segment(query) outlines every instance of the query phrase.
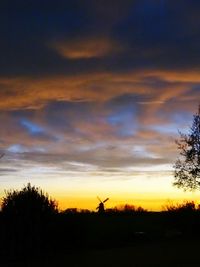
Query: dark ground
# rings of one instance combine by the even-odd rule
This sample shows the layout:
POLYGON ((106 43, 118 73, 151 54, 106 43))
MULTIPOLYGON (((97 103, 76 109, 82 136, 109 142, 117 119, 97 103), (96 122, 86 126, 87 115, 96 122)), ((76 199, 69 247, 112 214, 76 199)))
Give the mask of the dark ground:
POLYGON ((177 240, 173 240, 163 241, 145 244, 136 244, 131 246, 114 248, 100 249, 83 249, 76 252, 65 252, 50 255, 42 260, 28 260, 25 262, 18 262, 14 261, 0 265, 3 267, 20 266, 25 267, 34 267, 38 266, 53 267, 63 267, 67 266, 74 267, 95 267, 117 267, 115 266, 124 267, 195 267, 200 266, 200 256, 199 249, 200 247, 199 240, 184 240, 181 239, 177 240))
POLYGON ((139 214, 106 214, 102 215, 94 214, 60 214, 49 223, 45 225, 42 229, 38 228, 34 235, 30 231, 28 236, 24 230, 25 225, 16 225, 16 222, 12 222, 12 228, 5 228, 8 235, 1 238, 1 252, 2 254, 0 267, 37 267, 41 266, 46 267, 62 267, 66 266, 75 267, 88 267, 93 266, 110 267, 114 266, 125 267, 156 267, 160 266, 165 267, 193 267, 200 266, 200 212, 152 213, 148 212, 139 214), (11 249, 9 238, 4 238, 16 235, 11 249), (37 230, 39 234, 37 238, 37 230), (3 243, 7 244, 7 248, 3 243), (16 253, 17 249, 20 252, 16 253))

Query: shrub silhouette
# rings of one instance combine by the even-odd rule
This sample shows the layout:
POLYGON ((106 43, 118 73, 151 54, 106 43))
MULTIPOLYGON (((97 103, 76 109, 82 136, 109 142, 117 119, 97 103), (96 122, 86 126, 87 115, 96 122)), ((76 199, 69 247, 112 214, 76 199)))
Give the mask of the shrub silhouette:
POLYGON ((170 224, 180 231, 185 234, 195 235, 200 234, 200 217, 199 208, 195 203, 194 201, 186 201, 181 204, 175 204, 177 205, 170 204, 165 206, 165 211, 167 211, 169 222, 170 224))
POLYGON ((57 203, 53 200, 49 198, 48 194, 44 194, 42 190, 28 183, 24 188, 19 191, 17 190, 6 191, 6 195, 2 200, 2 206, 1 204, 2 212, 3 214, 13 216, 26 216, 31 217, 46 216, 51 215, 57 212, 57 203))
POLYGON ((5 242, 7 246, 8 251, 11 251, 11 254, 23 255, 27 255, 32 252, 38 250, 44 250, 44 244, 48 244, 47 240, 51 229, 51 225, 53 216, 57 213, 57 203, 53 200, 46 194, 40 189, 28 183, 25 187, 20 190, 15 190, 7 191, 5 196, 2 200, 2 214, 4 221, 5 242))
POLYGON ((131 213, 129 214, 136 213, 144 213, 148 211, 140 206, 138 207, 137 207, 133 205, 129 204, 124 204, 126 205, 121 205, 116 207, 113 209, 111 210, 114 211, 117 213, 126 213, 124 214, 129 213, 127 214, 131 213))
POLYGON ((185 201, 184 203, 180 204, 173 205, 173 204, 166 205, 165 209, 169 212, 174 212, 178 213, 176 212, 188 213, 195 212, 197 210, 195 205, 194 201, 185 201))

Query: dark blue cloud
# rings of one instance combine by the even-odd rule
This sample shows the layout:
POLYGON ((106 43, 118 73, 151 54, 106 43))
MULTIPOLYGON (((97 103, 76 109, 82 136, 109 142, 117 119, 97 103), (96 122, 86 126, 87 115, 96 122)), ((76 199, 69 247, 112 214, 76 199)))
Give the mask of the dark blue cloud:
POLYGON ((0 54, 1 58, 0 67, 0 75, 26 75, 30 76, 37 75, 52 75, 101 71, 105 70, 110 71, 126 71, 132 69, 154 68, 173 69, 183 69, 199 67, 200 45, 200 37, 199 33, 200 25, 199 13, 200 7, 200 3, 194 0, 178 1, 149 0, 123 1, 115 1, 114 6, 112 1, 104 1, 100 3, 93 1, 49 1, 2 1, 0 12, 0 29, 1 33, 0 54), (102 59, 77 60, 76 62, 64 59, 48 46, 49 42, 60 40, 73 40, 77 38, 92 38, 95 36, 103 37, 108 36, 114 40, 118 40, 124 49, 116 55, 108 55, 102 59))

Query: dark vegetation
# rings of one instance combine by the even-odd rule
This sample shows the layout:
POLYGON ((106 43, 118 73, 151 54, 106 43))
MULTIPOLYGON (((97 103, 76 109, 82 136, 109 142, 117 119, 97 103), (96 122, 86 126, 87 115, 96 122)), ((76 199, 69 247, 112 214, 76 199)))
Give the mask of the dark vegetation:
POLYGON ((180 155, 180 156, 175 163, 174 168, 174 176, 175 178, 174 185, 185 190, 193 190, 200 189, 200 105, 198 112, 193 116, 193 120, 192 125, 189 130, 188 134, 180 133, 180 138, 176 141, 180 155))
POLYGON ((59 212, 55 201, 51 199, 39 189, 29 184, 20 191, 15 190, 6 193, 6 196, 2 200, 0 219, 1 238, 0 247, 1 258, 2 266, 23 266, 23 264, 34 262, 38 267, 38 262, 43 262, 41 266, 45 265, 45 260, 48 267, 56 259, 64 257, 67 262, 67 254, 73 263, 73 255, 81 255, 90 251, 92 256, 101 251, 106 253, 110 250, 121 251, 128 251, 132 248, 137 251, 139 248, 148 250, 154 246, 171 244, 186 242, 192 239, 194 243, 200 236, 200 209, 192 202, 186 202, 181 205, 167 205, 164 212, 148 212, 141 208, 137 208, 131 205, 126 205, 122 207, 107 210, 103 213, 91 212, 87 210, 79 211, 75 209, 68 209, 65 211, 59 212))

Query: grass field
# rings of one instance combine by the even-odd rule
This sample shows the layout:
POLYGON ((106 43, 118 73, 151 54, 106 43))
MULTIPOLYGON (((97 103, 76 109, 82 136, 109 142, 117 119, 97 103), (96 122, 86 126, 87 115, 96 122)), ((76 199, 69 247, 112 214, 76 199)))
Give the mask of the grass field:
MULTIPOLYGON (((16 260, 8 255, 2 261, 0 267, 55 267, 63 267, 67 266, 74 267, 118 267, 159 267, 193 267, 200 266, 200 239, 199 228, 200 222, 199 217, 199 213, 180 214, 176 213, 172 216, 167 213, 143 213, 141 214, 120 214, 100 216, 96 214, 87 214, 59 215, 54 224, 47 229, 46 233, 48 238, 45 244, 46 248, 41 247, 41 254, 37 257, 34 252, 39 243, 35 243, 30 249, 24 244, 20 259, 16 260)), ((20 243, 20 241, 14 245, 16 249, 20 243)), ((15 256, 14 250, 11 255, 15 256)), ((23 240, 27 240, 23 235, 23 240)))
POLYGON ((13 261, 0 266, 4 267, 18 266, 29 267, 63 267, 67 266, 74 267, 114 267, 118 266, 123 267, 200 267, 200 262, 199 251, 200 247, 199 240, 183 239, 174 240, 135 244, 127 247, 123 247, 104 249, 83 249, 76 252, 64 252, 49 256, 42 260, 32 261, 28 261, 22 264, 13 261))

